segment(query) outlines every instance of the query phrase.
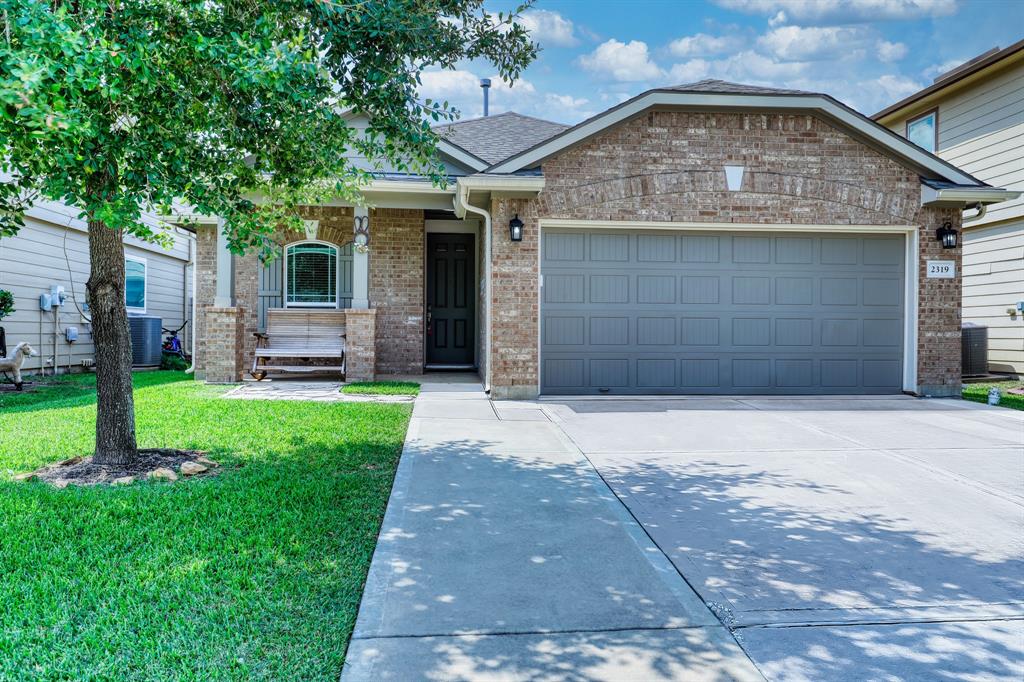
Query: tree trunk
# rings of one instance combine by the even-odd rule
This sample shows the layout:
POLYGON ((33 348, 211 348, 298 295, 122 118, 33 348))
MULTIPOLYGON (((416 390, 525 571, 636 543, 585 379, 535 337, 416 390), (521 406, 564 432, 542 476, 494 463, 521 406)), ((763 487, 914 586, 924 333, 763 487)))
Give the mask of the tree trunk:
POLYGON ((125 271, 124 250, 121 231, 108 228, 104 223, 89 219, 90 276, 87 287, 92 324, 92 334, 95 347, 97 397, 97 416, 94 461, 101 464, 129 464, 137 458, 134 407, 132 388, 132 356, 130 336, 125 300, 125 271))

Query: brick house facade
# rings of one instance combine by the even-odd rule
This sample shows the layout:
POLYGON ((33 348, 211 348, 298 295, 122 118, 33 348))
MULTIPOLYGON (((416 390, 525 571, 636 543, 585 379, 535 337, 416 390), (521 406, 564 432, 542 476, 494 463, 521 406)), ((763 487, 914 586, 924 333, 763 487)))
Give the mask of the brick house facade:
MULTIPOLYGON (((446 207, 477 235, 480 311, 474 362, 495 398, 532 398, 542 390, 542 236, 551 222, 577 221, 581 225, 689 230, 769 229, 780 234, 790 228, 843 235, 897 229, 918 252, 907 260, 907 290, 917 301, 906 301, 904 344, 904 391, 925 395, 957 395, 960 383, 960 249, 944 249, 935 238, 935 229, 947 222, 959 231, 961 206, 951 201, 923 204, 921 184, 926 172, 938 181, 954 183, 964 191, 995 191, 916 149, 844 120, 826 98, 817 111, 800 101, 789 110, 750 111, 748 101, 741 110, 692 110, 652 104, 590 132, 584 123, 548 140, 536 141, 517 155, 525 171, 513 170, 517 157, 494 156, 491 167, 467 170, 449 189, 387 185, 385 179, 368 194, 371 237, 367 278, 369 312, 354 310, 349 325, 349 378, 422 373, 427 362, 427 234, 446 207), (956 277, 945 279, 928 278, 925 268, 928 260, 954 261, 956 277), (513 243, 507 228, 515 216, 525 223, 523 240, 513 243), (729 188, 725 166, 743 167, 741 186, 729 188), (534 161, 528 155, 543 153, 545 143, 557 148, 534 161)), ((216 230, 204 227, 198 235, 198 365, 208 380, 238 381, 252 357, 252 332, 256 330, 257 263, 254 255, 234 258, 234 306, 214 306, 216 230)), ((351 240, 353 208, 311 206, 302 217, 321 221, 319 238, 343 245, 351 240)), ((772 93, 742 91, 746 97, 771 97, 772 93)), ((476 154, 487 159, 486 146, 476 154)))

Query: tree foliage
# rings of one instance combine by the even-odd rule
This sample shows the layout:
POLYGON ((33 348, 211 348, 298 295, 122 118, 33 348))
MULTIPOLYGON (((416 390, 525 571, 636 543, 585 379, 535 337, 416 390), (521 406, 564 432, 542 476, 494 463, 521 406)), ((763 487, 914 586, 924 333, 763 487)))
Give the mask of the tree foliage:
POLYGON ((494 63, 503 79, 515 79, 537 53, 515 14, 490 15, 477 0, 0 0, 0 237, 16 234, 28 206, 42 198, 78 206, 89 227, 90 278, 87 284, 97 371, 96 462, 125 465, 137 457, 130 365, 130 340, 124 300, 123 234, 159 242, 167 236, 139 219, 142 212, 168 213, 177 201, 195 212, 224 218, 229 246, 237 253, 252 247, 269 248, 271 234, 283 223, 299 227, 295 206, 338 196, 355 201, 359 186, 371 176, 353 157, 363 157, 370 166, 418 173, 445 182, 430 122, 454 117, 450 106, 417 99, 421 71, 479 58, 494 63), (369 118, 369 128, 361 132, 351 123, 353 110, 369 118))
POLYGON ((77 205, 88 219, 148 240, 161 238, 139 219, 141 211, 165 212, 176 202, 184 202, 197 212, 225 217, 233 250, 261 245, 281 220, 294 220, 294 206, 331 196, 350 197, 369 176, 352 162, 352 151, 379 165, 444 179, 430 122, 454 117, 449 105, 418 99, 421 71, 478 58, 491 62, 505 79, 515 79, 537 53, 515 14, 487 14, 481 0, 77 0, 73 1, 0 0, 0 236, 17 233, 26 207, 42 197, 77 205), (363 136, 350 123, 352 110, 366 114, 371 125, 363 136))

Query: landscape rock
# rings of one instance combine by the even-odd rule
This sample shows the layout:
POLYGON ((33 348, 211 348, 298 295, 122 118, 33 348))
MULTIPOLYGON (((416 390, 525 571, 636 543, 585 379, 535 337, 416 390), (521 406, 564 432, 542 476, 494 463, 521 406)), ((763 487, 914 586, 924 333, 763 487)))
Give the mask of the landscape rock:
POLYGON ((116 478, 111 481, 111 485, 129 485, 135 482, 135 476, 128 475, 116 478))
POLYGON ((199 474, 208 471, 208 467, 194 461, 185 461, 180 466, 180 471, 182 475, 189 476, 199 474))
POLYGON ((38 477, 36 472, 27 472, 18 474, 13 477, 13 481, 18 482, 26 482, 35 480, 38 477))
POLYGON ((80 456, 76 456, 64 460, 59 462, 57 466, 68 466, 80 463, 84 458, 80 456))
POLYGON ((178 478, 177 474, 171 469, 164 467, 160 467, 148 473, 148 477, 153 480, 176 481, 178 478))
POLYGON ((205 466, 210 467, 219 467, 220 464, 204 456, 195 457, 195 461, 205 466))
POLYGON ((57 479, 52 482, 53 487, 59 489, 63 489, 67 488, 70 483, 70 481, 66 479, 57 479))

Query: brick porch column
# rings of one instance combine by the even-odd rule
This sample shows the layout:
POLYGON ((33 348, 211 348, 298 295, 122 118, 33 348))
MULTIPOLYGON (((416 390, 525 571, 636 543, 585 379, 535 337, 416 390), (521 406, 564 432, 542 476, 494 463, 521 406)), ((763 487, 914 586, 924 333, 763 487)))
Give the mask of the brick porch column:
POLYGON ((359 381, 373 381, 375 377, 376 351, 376 309, 347 309, 346 314, 346 380, 350 382, 359 381))
POLYGON ((244 369, 244 353, 245 309, 241 307, 223 307, 213 306, 206 309, 205 332, 205 380, 209 383, 233 383, 241 380, 244 369))

